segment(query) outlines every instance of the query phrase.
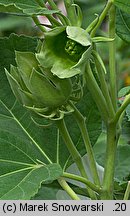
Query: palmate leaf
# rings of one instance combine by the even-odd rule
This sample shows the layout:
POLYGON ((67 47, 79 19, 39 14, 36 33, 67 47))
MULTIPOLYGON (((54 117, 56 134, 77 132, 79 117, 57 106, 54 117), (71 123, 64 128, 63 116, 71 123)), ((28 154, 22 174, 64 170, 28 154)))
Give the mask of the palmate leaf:
MULTIPOLYGON (((21 51, 28 51, 35 52, 37 44, 37 38, 34 38, 22 36, 17 36, 13 34, 8 38, 0 38, 0 53, 1 51, 0 60, 0 179, 1 183, 0 190, 0 195, 1 199, 29 199, 36 194, 42 182, 45 182, 46 179, 52 181, 62 175, 61 167, 66 168, 69 164, 73 162, 66 147, 62 141, 58 142, 57 139, 57 129, 54 124, 49 128, 43 128, 39 127, 31 120, 29 112, 20 105, 16 100, 10 88, 4 70, 6 67, 8 71, 11 64, 15 65, 15 57, 14 50, 21 51), (48 171, 50 172, 50 176, 48 176, 48 171), (27 189, 27 187, 32 189, 27 189)), ((101 131, 101 120, 96 107, 88 92, 87 94, 86 92, 85 101, 82 101, 80 107, 86 117, 89 128, 89 134, 93 144, 95 143, 101 131)), ((70 132, 75 144, 82 155, 86 153, 77 125, 72 119, 70 115, 66 119, 70 132)))
POLYGON ((29 16, 36 15, 41 15, 52 14, 57 12, 59 11, 54 10, 50 10, 46 8, 41 7, 37 2, 38 1, 32 0, 16 0, 18 1, 10 0, 0 0, 0 12, 14 13, 17 14, 24 14, 29 16))

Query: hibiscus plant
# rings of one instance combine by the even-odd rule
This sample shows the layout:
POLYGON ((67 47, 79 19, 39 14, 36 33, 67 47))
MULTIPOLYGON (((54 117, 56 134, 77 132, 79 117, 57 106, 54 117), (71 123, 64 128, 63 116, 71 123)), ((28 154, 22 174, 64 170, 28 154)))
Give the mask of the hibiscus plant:
POLYGON ((37 29, 39 29, 40 35, 32 37, 24 35, 18 35, 13 33, 8 37, 0 37, 0 44, 0 152, 0 196, 1 200, 6 199, 62 199, 60 198, 77 200, 84 199, 98 200, 129 199, 130 187, 130 146, 128 142, 129 134, 124 135, 126 131, 130 130, 130 85, 121 87, 118 83, 120 61, 117 61, 118 57, 117 47, 119 40, 129 44, 130 40, 130 2, 126 0, 108 0, 104 2, 99 14, 93 14, 90 22, 84 27, 85 19, 83 11, 79 5, 81 1, 67 0, 62 1, 42 0, 0 0, 0 12, 17 17, 19 16, 31 18, 37 29), (58 7, 61 1, 65 9, 65 13, 58 7), (44 19, 48 19, 48 23, 44 23, 44 19), (44 18, 42 23, 40 18, 44 18))

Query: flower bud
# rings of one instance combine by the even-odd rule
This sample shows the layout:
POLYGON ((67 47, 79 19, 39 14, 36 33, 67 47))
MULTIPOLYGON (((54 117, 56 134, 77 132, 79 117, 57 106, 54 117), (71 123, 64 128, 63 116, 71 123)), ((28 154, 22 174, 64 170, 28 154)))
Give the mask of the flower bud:
POLYGON ((55 76, 51 73, 40 66, 34 54, 30 52, 16 52, 16 59, 17 67, 11 65, 10 72, 10 74, 6 69, 6 74, 12 90, 19 102, 23 104, 23 106, 30 108, 30 110, 32 110, 40 113, 45 114, 44 112, 50 110, 54 110, 58 108, 66 103, 70 96, 72 91, 72 87, 71 80, 69 79, 61 79, 55 76))

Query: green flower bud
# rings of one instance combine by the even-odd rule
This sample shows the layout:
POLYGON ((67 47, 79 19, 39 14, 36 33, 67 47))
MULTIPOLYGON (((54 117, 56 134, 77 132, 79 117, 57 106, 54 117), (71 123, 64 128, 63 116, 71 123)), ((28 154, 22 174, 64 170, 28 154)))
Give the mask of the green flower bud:
POLYGON ((60 107, 65 105, 69 99, 70 96, 72 91, 72 87, 71 80, 69 79, 61 79, 53 75, 48 71, 39 66, 39 63, 36 58, 34 53, 28 52, 16 52, 16 59, 17 67, 11 65, 10 72, 10 74, 6 69, 6 74, 12 90, 18 101, 31 110, 36 112, 36 113, 41 115, 45 115, 46 113, 52 116, 51 112, 53 112, 54 114, 54 110, 56 110, 60 107))

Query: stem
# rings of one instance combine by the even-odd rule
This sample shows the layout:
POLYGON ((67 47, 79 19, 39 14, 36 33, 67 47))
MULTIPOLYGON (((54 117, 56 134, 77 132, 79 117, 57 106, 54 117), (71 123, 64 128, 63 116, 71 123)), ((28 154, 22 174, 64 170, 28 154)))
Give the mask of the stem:
POLYGON ((126 96, 124 101, 120 108, 118 110, 115 116, 114 122, 117 123, 123 114, 126 108, 130 103, 130 94, 126 96))
MULTIPOLYGON (((48 14, 47 16, 46 14, 46 16, 53 26, 54 23, 54 26, 61 26, 61 25, 53 16, 48 14)), ((36 0, 41 7, 46 8, 46 4, 41 0, 36 0)), ((57 4, 56 6, 55 4, 54 2, 50 0, 50 1, 47 2, 52 2, 53 6, 52 7, 52 9, 57 10, 59 10, 57 6, 57 4), (55 5, 55 6, 55 8, 54 6, 55 5)), ((43 14, 43 16, 44 16, 44 15, 43 14)))
POLYGON ((61 26, 62 24, 55 19, 52 15, 46 15, 46 16, 51 23, 52 25, 57 26, 61 26))
POLYGON ((73 200, 80 200, 80 199, 77 195, 67 183, 64 178, 62 178, 62 177, 58 179, 58 181, 61 186, 73 200))
POLYGON ((74 7, 72 7, 72 4, 74 4, 74 1, 72 0, 64 0, 65 8, 66 6, 67 15, 69 19, 72 26, 76 26, 77 22, 76 16, 76 12, 74 7))
MULTIPOLYGON (((59 11, 59 15, 58 13, 57 15, 62 23, 64 25, 69 24, 67 21, 66 16, 64 19, 64 17, 59 11)), ((50 5, 53 10, 59 10, 59 9, 55 3, 54 1, 50 0, 48 0, 49 5, 50 5)))
POLYGON ((108 106, 110 118, 113 118, 115 115, 115 113, 111 99, 108 88, 105 78, 105 70, 104 72, 105 68, 104 63, 103 63, 101 58, 96 51, 93 51, 93 55, 95 60, 96 69, 98 73, 101 85, 101 89, 105 99, 108 106))
POLYGON ((105 122, 107 122, 109 114, 108 115, 109 111, 108 113, 108 107, 104 97, 96 81, 91 69, 89 61, 86 68, 85 78, 87 87, 92 95, 93 98, 97 106, 104 121, 105 122))
POLYGON ((71 103, 72 108, 73 106, 74 112, 72 114, 77 122, 77 123, 79 127, 83 138, 87 153, 90 163, 90 166, 94 181, 95 184, 100 185, 100 180, 98 174, 96 165, 96 161, 94 155, 91 143, 88 133, 86 126, 85 119, 83 116, 79 111, 74 105, 74 104, 71 103))
POLYGON ((115 162, 116 150, 117 146, 116 129, 116 124, 112 123, 109 123, 107 127, 107 141, 106 158, 105 167, 103 183, 102 189, 103 191, 101 197, 101 199, 110 200, 114 199, 113 198, 113 190, 114 176, 115 162))
MULTIPOLYGON (((57 127, 58 127, 60 132, 67 147, 70 153, 78 168, 82 176, 88 179, 88 177, 85 170, 82 160, 81 156, 77 150, 69 134, 64 121, 63 119, 56 121, 57 127)), ((92 190, 88 189, 88 191, 90 195, 90 196, 92 199, 96 199, 96 195, 95 194, 92 190)))
MULTIPOLYGON (((113 105, 113 106, 116 112, 117 106, 117 94, 116 77, 116 64, 115 66, 116 59, 115 55, 116 47, 115 40, 114 40, 109 43, 109 63, 110 79, 110 89, 111 97, 113 105)), ((109 17, 109 37, 111 38, 115 38, 115 28, 116 14, 116 10, 114 5, 113 4, 110 10, 109 17)))
POLYGON ((123 200, 128 200, 129 199, 130 191, 130 182, 129 180, 127 186, 123 200))
POLYGON ((102 22, 107 14, 109 10, 112 5, 112 0, 108 0, 106 5, 99 18, 98 22, 94 28, 91 33, 91 37, 94 37, 97 30, 100 26, 102 22))
POLYGON ((68 173, 64 172, 63 175, 63 177, 75 180, 83 183, 93 190, 94 191, 98 193, 101 193, 101 188, 97 185, 94 184, 85 178, 80 176, 68 173))
POLYGON ((38 27, 42 32, 46 32, 46 28, 42 25, 41 24, 39 20, 36 16, 33 15, 32 18, 34 22, 36 25, 37 27, 38 25, 38 27))

